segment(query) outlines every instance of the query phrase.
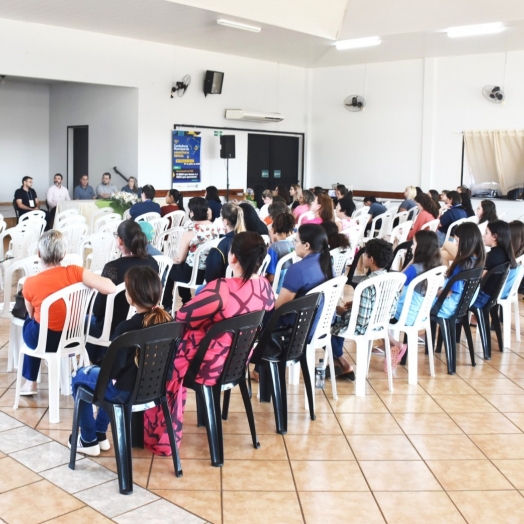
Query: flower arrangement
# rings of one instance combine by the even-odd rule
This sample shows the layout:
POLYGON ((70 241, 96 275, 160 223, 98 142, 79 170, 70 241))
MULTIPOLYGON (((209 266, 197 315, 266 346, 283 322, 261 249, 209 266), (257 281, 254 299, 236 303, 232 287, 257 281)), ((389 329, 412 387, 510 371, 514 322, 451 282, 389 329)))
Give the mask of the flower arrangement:
POLYGON ((139 200, 136 194, 121 191, 115 193, 108 199, 102 199, 95 202, 98 208, 107 207, 112 207, 115 212, 123 215, 126 210, 127 210, 139 200))

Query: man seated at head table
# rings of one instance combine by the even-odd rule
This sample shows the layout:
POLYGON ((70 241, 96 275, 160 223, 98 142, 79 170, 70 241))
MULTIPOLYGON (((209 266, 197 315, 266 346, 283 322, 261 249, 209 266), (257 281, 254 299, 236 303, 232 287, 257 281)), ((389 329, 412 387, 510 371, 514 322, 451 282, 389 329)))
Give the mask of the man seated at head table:
POLYGON ((117 187, 111 183, 111 174, 107 172, 102 175, 102 182, 98 185, 96 189, 96 193, 98 198, 110 198, 113 194, 118 192, 117 187))
POLYGON ((88 175, 82 175, 80 179, 80 184, 74 188, 73 197, 74 200, 87 200, 96 199, 96 194, 92 186, 89 185, 89 180, 88 175))

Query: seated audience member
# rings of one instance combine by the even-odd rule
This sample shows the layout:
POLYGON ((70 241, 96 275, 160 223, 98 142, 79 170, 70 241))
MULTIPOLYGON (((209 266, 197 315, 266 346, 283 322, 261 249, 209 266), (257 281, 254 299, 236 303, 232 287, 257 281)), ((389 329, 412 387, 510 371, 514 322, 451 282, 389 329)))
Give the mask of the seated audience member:
POLYGON ((482 200, 478 206, 476 212, 476 214, 479 220, 479 224, 486 222, 491 222, 499 219, 498 218, 496 212, 496 206, 494 202, 490 200, 482 200))
MULTIPOLYGON (((515 257, 512 245, 510 227, 506 221, 498 220, 488 223, 487 227, 483 236, 484 245, 491 248, 486 256, 485 265, 483 276, 490 270, 499 265, 510 262, 510 269, 516 269, 515 257)), ((490 299, 498 283, 498 278, 490 278, 479 292, 474 304, 475 307, 480 308, 484 307, 490 299)))
POLYGON ((315 186, 313 190, 313 194, 316 196, 320 195, 321 194, 326 194, 326 191, 320 186, 315 186))
POLYGON ((111 198, 112 195, 118 192, 117 187, 111 183, 111 174, 107 172, 102 175, 102 182, 98 185, 96 189, 96 193, 98 198, 107 199, 111 198))
POLYGON ((289 192, 286 186, 284 185, 277 185, 273 195, 276 196, 283 198, 287 206, 291 203, 291 200, 289 192))
POLYGON ((302 196, 302 189, 300 185, 298 184, 292 184, 289 191, 290 196, 292 199, 291 205, 291 209, 293 210, 300 205, 300 201, 302 196))
POLYGON ((208 186, 206 189, 206 193, 205 198, 207 201, 208 207, 211 211, 211 215, 210 220, 213 221, 220 217, 220 210, 222 206, 222 203, 219 195, 218 190, 215 186, 208 186))
POLYGON ((462 192, 461 194, 460 192, 461 200, 461 204, 463 208, 466 212, 468 218, 474 216, 475 216, 475 212, 472 207, 471 197, 470 196, 468 192, 462 192))
POLYGON ((273 199, 273 192, 270 190, 264 190, 262 193, 262 200, 264 204, 263 205, 260 209, 258 216, 263 222, 269 215, 269 205, 272 203, 273 199))
POLYGON ((182 193, 175 189, 171 189, 166 196, 165 200, 167 205, 161 207, 161 216, 163 217, 169 213, 180 210, 184 210, 183 201, 183 197, 182 193))
POLYGON ((138 187, 137 179, 132 176, 128 178, 128 183, 124 186, 121 189, 122 192, 130 193, 136 195, 140 200, 141 194, 142 192, 140 187, 138 187))
MULTIPOLYGON (((116 234, 116 240, 117 246, 121 253, 121 257, 107 263, 102 270, 102 276, 109 278, 116 285, 122 284, 125 274, 131 267, 148 266, 158 273, 159 268, 156 260, 147 254, 147 240, 139 224, 131 220, 126 220, 119 224, 116 234)), ((89 334, 95 337, 100 337, 102 333, 106 311, 107 298, 105 294, 98 294, 93 305, 93 313, 89 330, 89 334)), ((127 319, 128 307, 124 293, 120 293, 115 299, 110 334, 114 332, 118 324, 127 319)), ((103 346, 87 343, 86 347, 91 363, 99 365, 107 348, 103 346)))
MULTIPOLYGON (((355 377, 353 368, 343 355, 344 338, 337 335, 342 333, 346 330, 349 324, 350 317, 353 313, 352 309, 353 303, 350 301, 341 306, 337 306, 336 312, 340 319, 335 321, 332 331, 333 334, 331 338, 333 355, 336 362, 335 373, 337 377, 341 376, 353 381, 355 377)), ((362 281, 387 273, 386 267, 391 263, 393 256, 392 247, 390 243, 382 239, 371 239, 364 246, 365 254, 362 258, 364 267, 369 272, 362 281)), ((369 287, 362 292, 355 329, 356 334, 361 335, 365 334, 373 309, 376 295, 376 291, 374 287, 369 287)))
POLYGON ((50 220, 53 220, 56 213, 56 208, 59 201, 66 201, 70 200, 69 192, 62 184, 62 180, 63 178, 61 174, 57 173, 54 177, 54 182, 52 186, 47 190, 46 197, 47 205, 50 212, 50 220))
MULTIPOLYGON (((28 314, 23 326, 23 341, 31 349, 36 349, 40 331, 40 319, 42 302, 52 294, 71 285, 81 282, 103 294, 115 292, 115 285, 107 278, 95 274, 77 265, 61 266, 60 264, 67 251, 67 242, 61 232, 54 230, 49 230, 42 235, 38 243, 38 250, 42 271, 36 275, 27 277, 23 289, 23 294, 28 314)), ((53 303, 49 311, 47 342, 46 352, 57 352, 66 318, 66 307, 63 301, 53 303)), ((21 389, 20 395, 33 395, 37 393, 37 381, 41 359, 24 355, 22 375, 26 380, 21 389)))
POLYGON ((352 199, 352 192, 350 195, 350 191, 346 188, 346 186, 342 184, 338 184, 335 191, 337 202, 342 199, 348 197, 352 199))
POLYGON ((438 218, 440 207, 433 199, 426 194, 423 193, 416 196, 415 200, 419 209, 419 212, 408 235, 407 240, 412 240, 416 233, 421 230, 422 227, 429 222, 438 218))
POLYGON ((163 253, 153 246, 152 243, 154 241, 156 234, 155 227, 149 222, 143 221, 138 222, 140 227, 146 238, 147 242, 146 251, 148 255, 153 256, 163 255, 163 253))
MULTIPOLYGON (((445 287, 450 278, 463 271, 485 266, 485 251, 481 233, 477 225, 471 222, 464 222, 456 227, 455 234, 455 242, 457 245, 457 254, 446 273, 447 280, 444 283, 439 295, 445 287)), ((454 283, 449 295, 445 299, 438 314, 442 318, 449 318, 455 313, 463 290, 464 281, 454 283)))
MULTIPOLYGON (((511 238, 511 242, 513 249, 514 255, 516 259, 524 255, 524 223, 519 220, 516 220, 509 223, 511 238)), ((501 297, 503 299, 507 298, 515 280, 517 277, 517 267, 510 269, 501 297)))
POLYGON ((303 190, 302 195, 300 199, 300 205, 293 209, 293 215, 298 219, 301 215, 310 211, 310 205, 314 202, 315 196, 311 191, 307 190, 303 190))
POLYGON ((352 215, 355 211, 356 207, 351 197, 344 197, 339 199, 335 209, 336 218, 336 222, 339 229, 341 231, 349 228, 356 224, 356 222, 351 220, 352 215))
POLYGON ((82 175, 80 179, 80 184, 74 188, 73 197, 74 200, 89 200, 96 199, 96 194, 93 188, 89 184, 89 180, 88 175, 82 175))
MULTIPOLYGON (((166 310, 171 311, 175 297, 173 297, 174 283, 179 282, 186 283, 190 281, 191 276, 195 262, 195 252, 201 245, 211 240, 217 239, 219 235, 215 226, 208 218, 208 201, 201 197, 194 197, 190 199, 188 204, 190 220, 184 225, 185 231, 180 240, 178 251, 165 288, 163 301, 163 305, 166 310)), ((206 262, 207 254, 199 259, 198 269, 197 284, 202 284, 205 276, 206 262)), ((181 287, 179 293, 184 305, 191 299, 191 290, 181 287)), ((256 211, 252 208, 255 215, 256 211)), ((250 204, 244 204, 251 207, 250 204)))
POLYGON ((22 180, 22 186, 15 191, 14 199, 20 216, 30 211, 39 210, 40 206, 36 191, 32 188, 33 180, 30 176, 25 176, 22 180))
POLYGON ((225 235, 217 246, 210 249, 206 262, 205 277, 205 282, 210 282, 219 278, 225 278, 228 264, 228 255, 235 235, 242 232, 246 231, 244 221, 244 214, 242 208, 237 204, 230 202, 222 205, 221 212, 222 221, 226 231, 225 235))
MULTIPOLYGON (((112 340, 125 333, 165 323, 171 321, 171 316, 158 305, 162 294, 162 286, 158 273, 148 267, 132 267, 125 274, 126 299, 128 304, 136 308, 136 314, 128 320, 124 320, 116 328, 110 340, 112 340)), ((89 456, 99 456, 101 451, 108 451, 111 447, 106 435, 110 420, 110 416, 103 408, 99 407, 95 419, 93 411, 88 405, 83 408, 80 417, 80 431, 77 452, 89 456)), ((137 377, 137 357, 135 348, 119 351, 111 370, 111 379, 108 384, 104 397, 108 401, 124 402, 128 401, 134 388, 137 377)), ((100 370, 99 366, 93 365, 86 367, 79 368, 72 380, 72 393, 75 398, 80 385, 95 390, 100 370)), ((68 442, 71 448, 71 435, 68 442)))
POLYGON ((446 202, 447 194, 451 191, 447 190, 443 190, 440 192, 439 199, 440 197, 440 202, 443 202, 445 206, 446 204, 446 202))
MULTIPOLYGON (((167 396, 176 435, 177 445, 181 444, 183 417, 187 391, 183 386, 183 380, 200 343, 211 326, 223 320, 255 311, 271 311, 274 306, 274 296, 269 282, 256 274, 267 252, 266 246, 259 234, 250 232, 243 232, 235 235, 228 256, 228 262, 233 271, 233 278, 223 278, 207 283, 200 293, 176 313, 176 321, 184 322, 187 327, 175 357, 173 378, 167 383, 167 396)), ((207 349, 203 364, 198 375, 197 382, 210 386, 214 385, 221 373, 230 349, 230 335, 226 334, 211 343, 207 349)), ((163 455, 171 455, 171 449, 165 427, 165 421, 161 408, 155 407, 145 412, 145 428, 144 439, 146 448, 156 454, 163 455)))
POLYGON ((449 226, 457 220, 464 218, 468 218, 466 212, 461 205, 461 197, 459 193, 455 191, 449 191, 446 195, 445 200, 446 206, 440 210, 441 215, 439 225, 437 229, 437 235, 439 239, 439 244, 442 248, 449 226))
POLYGON ((249 204, 245 202, 240 202, 239 205, 243 210, 245 227, 247 231, 257 232, 261 235, 269 235, 269 232, 267 226, 259 217, 255 209, 249 204))
POLYGON ((405 190, 404 195, 405 199, 400 205, 397 212, 402 212, 411 210, 412 208, 416 206, 415 198, 417 194, 417 189, 413 186, 408 186, 405 190))
MULTIPOLYGON (((387 211, 387 209, 383 204, 378 203, 374 195, 364 197, 363 202, 364 206, 368 206, 370 208, 369 211, 370 217, 367 225, 365 229, 367 233, 370 230, 373 219, 387 211)), ((380 226, 381 219, 377 223, 377 227, 381 227, 380 226)))
MULTIPOLYGON (((272 243, 267 251, 271 259, 266 271, 266 276, 270 283, 273 283, 277 265, 280 259, 286 255, 294 251, 294 243, 288 239, 293 232, 295 225, 295 221, 293 215, 287 212, 283 212, 275 216, 270 233, 272 243)), ((280 280, 277 289, 277 293, 279 293, 287 269, 291 266, 292 262, 288 260, 281 269, 280 280)))
POLYGON ((430 196, 436 204, 439 209, 440 209, 440 195, 438 191, 433 189, 432 189, 428 191, 428 196, 430 196))
POLYGON ((134 220, 141 215, 152 212, 157 213, 160 215, 161 211, 160 205, 152 200, 155 198, 155 188, 151 185, 145 185, 142 189, 141 202, 137 202, 129 209, 129 213, 130 217, 134 220))
MULTIPOLYGON (((275 196, 272 203, 269 207, 269 214, 264 221, 268 226, 268 230, 270 230, 272 222, 277 215, 281 213, 288 213, 289 209, 285 201, 279 197, 275 196)), ((294 221, 294 216, 293 219, 294 221)))
POLYGON ((350 247, 350 242, 348 236, 340 232, 338 227, 336 223, 329 221, 321 223, 321 227, 325 230, 328 237, 328 242, 330 250, 337 248, 344 250, 350 247))
POLYGON ((315 201, 311 204, 310 211, 313 213, 314 217, 310 218, 306 215, 302 220, 302 224, 320 224, 326 221, 334 221, 334 215, 333 202, 331 198, 325 193, 321 193, 315 197, 315 201))

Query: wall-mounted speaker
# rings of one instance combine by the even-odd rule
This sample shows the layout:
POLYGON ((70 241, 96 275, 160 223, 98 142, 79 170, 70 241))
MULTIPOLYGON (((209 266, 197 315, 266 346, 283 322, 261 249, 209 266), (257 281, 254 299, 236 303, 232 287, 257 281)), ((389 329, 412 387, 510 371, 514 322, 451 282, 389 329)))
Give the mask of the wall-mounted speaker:
POLYGON ((209 94, 221 94, 222 88, 223 83, 224 73, 220 72, 210 71, 206 71, 204 83, 204 93, 206 97, 208 93, 209 94))
POLYGON ((220 138, 221 149, 220 152, 220 158, 235 158, 235 135, 221 135, 220 138))

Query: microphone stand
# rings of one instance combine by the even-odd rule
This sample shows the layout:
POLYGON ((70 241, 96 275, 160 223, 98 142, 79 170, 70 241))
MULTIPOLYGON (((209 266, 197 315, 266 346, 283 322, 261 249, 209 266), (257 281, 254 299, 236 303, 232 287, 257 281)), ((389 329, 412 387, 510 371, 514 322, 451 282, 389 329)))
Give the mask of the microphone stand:
POLYGON ((114 172, 123 178, 127 183, 129 179, 126 177, 118 170, 116 166, 112 168, 114 169, 112 170, 116 171, 114 172))
POLYGON ((229 157, 227 157, 226 160, 226 202, 229 202, 229 157))

